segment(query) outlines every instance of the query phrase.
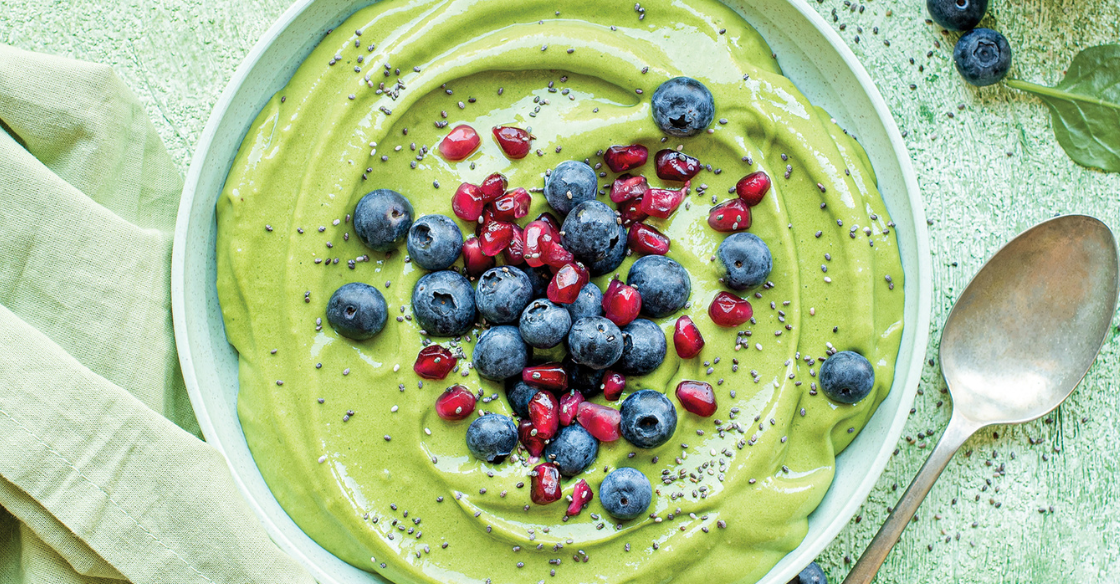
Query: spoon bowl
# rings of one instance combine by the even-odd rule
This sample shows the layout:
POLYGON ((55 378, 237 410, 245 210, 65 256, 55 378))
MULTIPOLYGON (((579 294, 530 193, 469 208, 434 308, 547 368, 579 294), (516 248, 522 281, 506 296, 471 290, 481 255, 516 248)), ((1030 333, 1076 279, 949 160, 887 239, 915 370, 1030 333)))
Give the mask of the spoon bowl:
POLYGON ((843 584, 869 584, 941 472, 961 445, 979 429, 988 425, 1021 423, 1038 418, 1060 405, 1084 377, 1102 346, 1111 323, 1120 290, 1120 269, 1115 238, 1106 226, 1094 217, 1071 215, 1048 220, 1024 232, 998 251, 982 268, 958 299, 945 323, 940 344, 941 365, 953 402, 953 415, 934 450, 843 584))
POLYGON ((1023 233, 994 254, 957 300, 944 326, 940 348, 941 367, 953 400, 954 416, 961 415, 980 425, 1021 423, 1043 416, 1065 400, 1084 376, 1102 346, 1115 309, 1118 290, 1118 266, 1116 242, 1108 228, 1097 219, 1077 214, 1048 220, 1023 233))

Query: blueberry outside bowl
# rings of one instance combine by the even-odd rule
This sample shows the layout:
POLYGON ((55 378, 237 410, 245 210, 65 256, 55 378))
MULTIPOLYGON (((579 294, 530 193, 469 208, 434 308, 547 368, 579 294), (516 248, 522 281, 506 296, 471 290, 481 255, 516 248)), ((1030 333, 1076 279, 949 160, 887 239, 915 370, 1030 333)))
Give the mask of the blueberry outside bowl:
MULTIPOLYGON (((176 228, 172 265, 173 318, 181 366, 191 401, 207 441, 225 455, 236 483, 276 543, 305 566, 320 583, 333 584, 384 582, 380 577, 343 563, 306 536, 280 507, 266 485, 251 456, 236 411, 238 385, 236 352, 226 338, 216 290, 215 242, 216 238, 215 204, 239 146, 250 125, 267 100, 284 85, 325 33, 371 2, 363 0, 298 0, 273 24, 242 62, 218 101, 203 132, 187 174, 176 228)), ((931 303, 931 262, 924 211, 913 168, 895 122, 871 79, 839 35, 803 0, 723 0, 755 27, 771 45, 786 76, 815 104, 821 105, 860 139, 877 174, 881 193, 894 220, 905 277, 905 326, 891 392, 853 443, 838 458, 834 481, 819 507, 810 515, 806 538, 760 581, 766 584, 785 584, 826 547, 855 514, 880 476, 900 435, 920 380, 928 338, 931 303)))

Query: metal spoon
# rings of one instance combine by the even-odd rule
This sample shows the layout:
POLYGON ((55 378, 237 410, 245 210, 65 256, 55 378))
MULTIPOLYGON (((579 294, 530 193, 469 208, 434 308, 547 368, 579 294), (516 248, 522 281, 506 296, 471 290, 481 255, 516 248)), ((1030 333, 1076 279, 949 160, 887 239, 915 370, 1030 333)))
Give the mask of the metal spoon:
POLYGON ((953 403, 952 417, 934 450, 843 584, 869 584, 934 483, 956 451, 974 433, 987 425, 1023 423, 1041 417, 1063 402, 1083 378, 1103 344, 1115 310, 1120 285, 1116 241, 1104 223, 1089 216, 1073 215, 1047 220, 1016 237, 987 262, 958 299, 944 326, 940 347, 940 361, 953 403))

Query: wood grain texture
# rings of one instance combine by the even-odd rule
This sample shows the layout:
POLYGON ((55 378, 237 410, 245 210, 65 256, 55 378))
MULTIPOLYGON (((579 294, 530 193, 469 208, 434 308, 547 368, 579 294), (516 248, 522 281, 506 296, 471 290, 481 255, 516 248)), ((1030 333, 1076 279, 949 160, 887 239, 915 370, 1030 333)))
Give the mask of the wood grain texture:
MULTIPOLYGON (((948 419, 950 407, 936 359, 940 328, 954 300, 986 258, 1017 233, 1047 217, 1070 213, 1094 214, 1120 234, 1120 175, 1089 171, 1072 163, 1054 140, 1047 110, 1038 100, 999 85, 979 90, 961 82, 950 56, 956 37, 927 22, 923 0, 869 0, 862 4, 840 0, 808 0, 845 39, 877 83, 906 137, 930 219, 935 283, 933 329, 922 385, 896 454, 859 514, 819 559, 833 583, 841 580, 924 460, 948 419)), ((1070 401, 1048 418, 1018 427, 992 427, 973 438, 953 460, 879 575, 880 583, 1120 582, 1120 323, 1118 315, 1100 358, 1070 401)), ((18 47, 109 64, 140 97, 178 165, 184 172, 214 102, 244 55, 289 3, 285 0, 84 0, 0 0, 0 40, 18 47)), ((1015 53, 1011 76, 1050 85, 1059 81, 1070 60, 1081 48, 1120 40, 1120 4, 1114 0, 994 0, 982 25, 1005 33, 1015 53)), ((66 79, 59 79, 59 99, 66 99, 66 79)))

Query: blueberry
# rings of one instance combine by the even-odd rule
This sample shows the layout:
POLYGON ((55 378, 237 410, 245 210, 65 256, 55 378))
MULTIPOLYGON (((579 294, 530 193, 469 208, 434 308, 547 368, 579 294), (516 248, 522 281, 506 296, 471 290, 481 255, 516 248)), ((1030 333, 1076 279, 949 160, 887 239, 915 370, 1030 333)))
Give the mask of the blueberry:
POLYGON ((517 378, 511 378, 507 383, 506 394, 511 407, 515 414, 522 418, 528 418, 528 406, 529 402, 536 393, 541 390, 526 383, 517 378), (511 384, 510 382, 516 380, 511 384))
POLYGON ((650 320, 638 318, 622 329, 624 348, 621 356, 613 368, 627 375, 645 375, 655 370, 663 361, 666 353, 667 345, 666 336, 660 327, 650 320))
POLYGON ((552 275, 548 267, 544 266, 534 268, 526 265, 522 265, 518 267, 528 275, 532 284, 533 294, 533 298, 542 298, 546 297, 547 291, 547 287, 550 282, 552 275))
POLYGON ((652 500, 652 487, 647 477, 638 470, 628 467, 620 467, 608 474, 600 485, 600 500, 607 512, 617 519, 623 520, 636 518, 644 514, 652 500))
POLYGON ((408 234, 412 221, 413 210, 409 201, 398 192, 387 189, 377 189, 365 195, 355 207, 353 218, 355 232, 366 246, 376 251, 390 251, 408 234))
POLYGON ((995 84, 1005 77, 1010 67, 1012 52, 1006 39, 998 32, 983 27, 967 31, 957 42, 953 54, 958 71, 967 82, 976 86, 985 86, 995 84))
POLYGON ((625 399, 620 409, 621 415, 620 429, 622 437, 639 448, 654 448, 663 444, 670 440, 675 431, 677 423, 677 414, 674 404, 663 394, 654 390, 644 389, 632 394, 625 399))
POLYGON ((954 31, 963 31, 973 29, 984 16, 987 9, 988 0, 927 0, 927 9, 932 19, 947 30, 954 31))
POLYGON ((469 450, 476 458, 490 462, 500 462, 516 448, 518 441, 517 428, 512 419, 506 416, 497 414, 488 414, 477 418, 468 427, 466 435, 466 442, 469 450))
POLYGON ((642 298, 641 314, 656 318, 666 316, 684 307, 688 300, 691 290, 691 282, 687 271, 676 261, 660 255, 648 255, 637 260, 630 268, 627 278, 627 284, 637 288, 642 298))
POLYGON ((790 580, 788 584, 828 584, 827 578, 820 566, 816 562, 812 562, 796 576, 790 580))
POLYGON ((425 215, 414 222, 409 230, 406 244, 409 255, 413 263, 426 270, 435 271, 444 270, 450 267, 460 255, 464 239, 458 225, 446 215, 425 215))
POLYGON ((387 319, 387 305, 383 296, 376 288, 363 283, 348 283, 335 290, 327 305, 327 320, 340 336, 355 340, 365 340, 373 337, 383 329, 387 319))
POLYGON ((595 369, 575 363, 570 354, 564 358, 562 364, 568 375, 569 383, 569 387, 578 391, 586 398, 592 397, 601 393, 602 389, 601 384, 605 373, 605 369, 595 369))
POLYGON ((427 274, 418 280, 412 293, 412 306, 414 315, 421 326, 430 336, 455 336, 465 333, 476 320, 476 307, 474 291, 466 278, 455 271, 440 271, 427 274))
POLYGON ((543 349, 554 347, 567 337, 572 322, 571 317, 567 310, 552 302, 544 299, 538 299, 530 303, 521 314, 519 325, 519 330, 525 342, 531 346, 543 349))
POLYGON ((602 202, 595 200, 590 200, 577 204, 563 221, 561 232, 561 242, 563 247, 574 255, 576 259, 586 264, 591 264, 606 259, 610 251, 618 245, 619 241, 626 241, 625 232, 619 237, 618 223, 616 212, 602 202))
POLYGON ((739 232, 726 237, 720 244, 717 251, 717 256, 724 266, 726 273, 723 281, 731 288, 737 290, 743 290, 761 285, 767 280, 772 268, 772 257, 769 249, 763 240, 753 234, 745 232, 739 232))
POLYGON ((714 117, 714 100, 710 91, 699 81, 686 77, 677 77, 662 83, 653 94, 651 102, 655 122, 664 133, 677 137, 686 137, 698 134, 710 125, 714 117))
POLYGON ((623 342, 621 331, 614 323, 603 317, 585 317, 576 321, 572 326, 568 336, 569 353, 576 363, 595 369, 604 369, 615 363, 622 354, 623 342))
POLYGON ((489 321, 496 324, 516 323, 522 311, 532 299, 532 283, 528 275, 517 267, 499 266, 488 270, 479 277, 475 297, 478 312, 489 321))
POLYGON ((572 304, 566 305, 566 308, 570 315, 573 323, 583 317, 603 316, 602 299, 603 295, 597 285, 592 282, 588 282, 581 290, 576 299, 572 304))
POLYGON ((595 199, 598 186, 598 179, 593 169, 584 162, 576 161, 563 161, 550 174, 546 180, 544 191, 545 197, 552 208, 563 215, 568 214, 572 208, 582 202, 595 199))
POLYGON ((574 423, 561 429, 559 435, 548 444, 544 452, 547 461, 555 463, 563 476, 570 477, 580 474, 589 466, 594 463, 598 450, 598 441, 586 430, 581 426, 574 423))
POLYGON ((819 377, 822 391, 833 401, 846 404, 853 404, 858 402, 869 394, 874 386, 875 376, 872 366, 868 360, 860 354, 850 351, 841 351, 830 356, 820 368, 819 377))
POLYGON ((482 377, 495 380, 501 380, 520 374, 522 369, 528 364, 528 349, 521 337, 517 327, 505 325, 493 327, 483 333, 479 338, 472 355, 474 367, 482 377))
POLYGON ((591 275, 598 276, 612 272, 618 268, 625 258, 627 249, 627 229, 620 225, 616 225, 617 234, 610 238, 611 244, 604 258, 596 262, 585 264, 591 275))

